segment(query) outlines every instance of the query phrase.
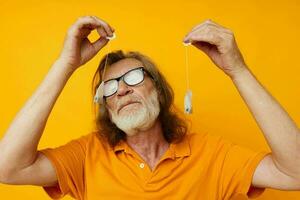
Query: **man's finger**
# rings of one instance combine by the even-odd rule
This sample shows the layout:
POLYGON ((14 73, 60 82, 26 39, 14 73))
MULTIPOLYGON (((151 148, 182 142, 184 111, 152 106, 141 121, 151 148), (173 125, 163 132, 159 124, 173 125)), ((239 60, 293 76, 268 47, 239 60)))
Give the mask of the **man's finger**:
POLYGON ((103 31, 102 34, 107 36, 110 35, 112 35, 112 30, 111 32, 110 28, 107 23, 101 20, 95 19, 94 17, 90 16, 85 16, 87 17, 82 17, 78 19, 76 23, 75 22, 76 29, 89 28, 95 29, 95 28, 99 27, 103 27, 103 29, 106 33, 107 34, 103 34, 103 31))
POLYGON ((192 28, 192 30, 185 36, 187 36, 193 32, 197 31, 198 29, 206 26, 217 26, 213 24, 212 20, 208 19, 192 28))
POLYGON ((209 19, 207 20, 206 20, 203 22, 199 24, 192 28, 193 29, 189 32, 192 32, 199 28, 200 27, 204 26, 210 23, 212 21, 209 19))
POLYGON ((197 31, 193 32, 190 34, 185 38, 185 42, 189 42, 193 43, 194 42, 206 42, 214 45, 219 46, 222 41, 222 39, 219 33, 218 34, 218 30, 211 28, 206 28, 204 29, 198 29, 197 31))
POLYGON ((206 21, 202 23, 193 28, 184 38, 185 43, 187 41, 187 37, 188 38, 196 32, 199 32, 199 30, 205 30, 211 28, 209 27, 210 25, 206 22, 208 21, 206 21))
POLYGON ((205 25, 206 26, 201 26, 197 29, 187 34, 187 36, 185 36, 184 41, 184 42, 188 43, 186 42, 192 42, 192 39, 196 39, 196 36, 202 37, 205 36, 205 37, 206 38, 211 37, 211 34, 214 32, 216 32, 215 28, 205 25), (204 35, 208 35, 210 36, 206 36, 204 35))
POLYGON ((75 27, 76 25, 78 29, 79 27, 79 29, 87 26, 101 26, 101 24, 93 18, 92 18, 88 16, 84 17, 82 17, 78 19, 75 23, 75 27))
POLYGON ((104 37, 101 37, 93 43, 92 44, 95 50, 95 54, 96 53, 101 49, 107 44, 109 40, 104 37))
POLYGON ((109 37, 113 36, 113 32, 115 31, 110 25, 103 20, 100 19, 96 16, 91 16, 100 23, 103 23, 103 26, 105 30, 108 34, 108 36, 111 36, 109 37))
POLYGON ((198 32, 198 30, 203 29, 213 29, 219 32, 220 33, 222 32, 227 33, 231 33, 231 31, 222 26, 221 26, 218 24, 217 24, 211 20, 209 20, 211 19, 207 20, 200 24, 194 27, 185 37, 184 41, 186 41, 186 37, 187 39, 188 37, 196 32, 198 32))
POLYGON ((86 29, 81 30, 79 33, 80 37, 83 38, 87 37, 91 32, 93 30, 91 29, 86 28, 86 29))
POLYGON ((105 37, 107 37, 108 36, 106 32, 102 26, 98 27, 96 28, 98 29, 96 29, 99 35, 105 37))

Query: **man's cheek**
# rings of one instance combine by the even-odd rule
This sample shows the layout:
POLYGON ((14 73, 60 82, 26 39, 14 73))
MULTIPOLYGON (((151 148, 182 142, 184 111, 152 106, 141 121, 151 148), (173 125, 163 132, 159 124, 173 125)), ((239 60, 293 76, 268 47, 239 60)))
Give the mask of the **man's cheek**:
POLYGON ((114 102, 110 101, 106 101, 105 106, 108 111, 114 110, 114 108, 115 110, 114 105, 116 105, 114 102))

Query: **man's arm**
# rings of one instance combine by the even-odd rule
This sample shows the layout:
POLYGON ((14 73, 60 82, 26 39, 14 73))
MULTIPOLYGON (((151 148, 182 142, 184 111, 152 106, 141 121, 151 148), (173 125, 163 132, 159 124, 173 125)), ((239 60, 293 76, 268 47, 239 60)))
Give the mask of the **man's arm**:
POLYGON ((0 182, 10 184, 29 184, 48 185, 54 184, 57 179, 53 168, 49 160, 41 154, 38 154, 37 149, 38 144, 41 137, 49 115, 58 97, 72 73, 78 68, 95 56, 98 51, 106 45, 108 41, 107 36, 112 36, 113 29, 105 22, 95 17, 86 16, 78 19, 75 24, 71 26, 66 37, 63 49, 59 58, 54 64, 41 84, 36 91, 16 116, 0 142, 0 182), (97 29, 101 37, 92 44, 87 37, 93 29, 97 29))
POLYGON ((272 154, 265 157, 258 166, 253 177, 253 185, 259 187, 264 186, 280 189, 300 190, 300 133, 299 129, 295 123, 284 109, 260 83, 246 66, 244 69, 232 76, 232 80, 263 133, 266 140, 272 151, 272 154))
POLYGON ((33 164, 37 157, 37 147, 45 126, 48 117, 59 95, 71 74, 66 64, 59 60, 55 62, 44 80, 37 90, 18 113, 3 137, 0 144, 0 174, 1 180, 6 180, 18 171, 27 167, 33 164))
POLYGON ((208 19, 203 23, 196 26, 184 37, 184 42, 190 42, 196 47, 206 53, 211 60, 223 71, 231 78, 262 131, 272 151, 272 153, 267 156, 261 161, 256 170, 252 182, 253 186, 287 190, 300 190, 300 133, 299 129, 290 117, 273 97, 262 86, 247 67, 237 45, 232 31, 217 24, 208 19))

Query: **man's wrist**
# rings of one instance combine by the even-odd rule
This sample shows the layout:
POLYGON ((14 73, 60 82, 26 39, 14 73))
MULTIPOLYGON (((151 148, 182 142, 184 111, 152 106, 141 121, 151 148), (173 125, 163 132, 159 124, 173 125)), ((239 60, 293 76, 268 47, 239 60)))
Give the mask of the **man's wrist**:
POLYGON ((243 65, 235 68, 237 69, 235 70, 231 73, 230 73, 229 77, 230 77, 232 81, 234 81, 238 80, 242 78, 246 75, 249 75, 251 73, 249 68, 245 65, 243 65))
POLYGON ((73 74, 76 69, 70 64, 61 58, 59 58, 55 61, 54 66, 56 66, 61 69, 65 71, 66 74, 71 75, 73 74))

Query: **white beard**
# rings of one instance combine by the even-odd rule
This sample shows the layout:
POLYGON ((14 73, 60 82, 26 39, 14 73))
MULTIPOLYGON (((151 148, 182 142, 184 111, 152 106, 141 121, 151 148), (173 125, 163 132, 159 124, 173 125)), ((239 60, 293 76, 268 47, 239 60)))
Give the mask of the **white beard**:
MULTIPOLYGON (((141 130, 145 130, 151 127, 155 122, 158 116, 160 111, 160 107, 157 92, 154 88, 148 98, 145 99, 147 100, 136 104, 130 105, 129 104, 129 108, 122 108, 127 110, 121 110, 118 115, 117 111, 113 111, 111 112, 111 116, 112 122, 116 124, 117 127, 123 131, 129 136, 135 135, 137 133, 141 130), (131 105, 132 107, 131 109, 130 107, 131 105)), ((140 100, 138 97, 131 99, 134 100, 138 99, 140 102, 140 100)))

